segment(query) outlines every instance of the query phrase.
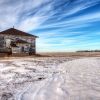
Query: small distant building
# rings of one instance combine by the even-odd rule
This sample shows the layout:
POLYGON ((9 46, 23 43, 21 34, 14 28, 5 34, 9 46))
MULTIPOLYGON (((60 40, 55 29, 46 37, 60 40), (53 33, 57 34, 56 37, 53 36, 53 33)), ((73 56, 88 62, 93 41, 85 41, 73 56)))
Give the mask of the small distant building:
POLYGON ((11 29, 8 29, 4 31, 0 32, 0 53, 16 54, 30 54, 28 55, 36 54, 36 40, 37 36, 31 34, 18 30, 14 28, 9 28, 11 29))

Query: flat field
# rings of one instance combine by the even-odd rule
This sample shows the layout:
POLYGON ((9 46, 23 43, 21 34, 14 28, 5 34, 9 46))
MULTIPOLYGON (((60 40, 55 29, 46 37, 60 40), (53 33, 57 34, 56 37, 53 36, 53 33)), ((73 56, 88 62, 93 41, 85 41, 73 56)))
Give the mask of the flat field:
POLYGON ((43 56, 47 56, 54 57, 100 57, 100 52, 48 52, 46 53, 39 53, 43 56))
MULTIPOLYGON (((94 55, 92 57, 82 56, 72 56, 72 55, 68 57, 69 56, 61 56, 57 54, 53 55, 49 54, 49 57, 33 57, 9 58, 5 58, 0 60, 0 100, 100 100, 100 57, 97 56, 93 57, 94 55)), ((44 54, 47 55, 47 54, 48 53, 44 54)))

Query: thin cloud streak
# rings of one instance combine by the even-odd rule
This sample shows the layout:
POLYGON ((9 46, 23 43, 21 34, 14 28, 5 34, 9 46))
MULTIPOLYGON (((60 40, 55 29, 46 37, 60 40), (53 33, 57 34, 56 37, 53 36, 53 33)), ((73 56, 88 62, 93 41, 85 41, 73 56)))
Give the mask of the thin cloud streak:
POLYGON ((77 49, 85 49, 88 47, 87 46, 92 49, 98 49, 99 41, 99 36, 100 31, 99 27, 100 23, 100 0, 26 0, 28 1, 22 0, 0 0, 0 28, 1 32, 3 30, 14 26, 19 29, 39 36, 40 38, 37 39, 37 50, 41 52, 41 51, 45 52, 46 51, 50 51, 52 48, 52 51, 64 51, 71 50, 73 51, 77 49), (81 46, 84 45, 83 47, 81 46), (93 43, 93 47, 92 45, 93 43), (43 48, 44 46, 44 50, 43 48))

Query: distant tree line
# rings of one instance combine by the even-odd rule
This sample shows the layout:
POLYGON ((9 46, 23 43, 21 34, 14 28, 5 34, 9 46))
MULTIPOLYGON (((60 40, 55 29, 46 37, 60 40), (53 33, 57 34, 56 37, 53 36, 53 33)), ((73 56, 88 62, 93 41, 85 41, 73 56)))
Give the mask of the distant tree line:
POLYGON ((78 50, 80 51, 75 51, 78 52, 100 52, 100 50, 78 50))

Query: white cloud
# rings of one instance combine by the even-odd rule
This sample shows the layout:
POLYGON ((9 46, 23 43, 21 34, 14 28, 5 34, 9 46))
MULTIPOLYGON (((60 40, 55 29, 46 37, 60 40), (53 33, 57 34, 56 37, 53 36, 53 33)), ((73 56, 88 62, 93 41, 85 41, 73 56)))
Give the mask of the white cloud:
POLYGON ((16 0, 18 1, 12 0, 5 0, 7 1, 1 0, 0 3, 0 28, 1 30, 9 27, 9 28, 13 26, 13 25, 18 28, 22 28, 22 30, 24 29, 26 30, 27 28, 27 31, 32 30, 33 27, 33 29, 35 28, 43 22, 49 17, 49 13, 48 15, 44 15, 50 10, 51 10, 51 6, 52 5, 48 4, 44 7, 38 9, 38 7, 39 7, 48 2, 49 1, 39 0, 26 0, 28 1, 22 0, 16 0), (31 17, 30 15, 31 13, 35 11, 33 10, 37 10, 31 17))
POLYGON ((45 21, 44 17, 37 17, 39 16, 35 17, 29 18, 21 22, 18 28, 23 30, 28 31, 35 29, 42 23, 45 21))
POLYGON ((67 32, 58 32, 54 31, 47 33, 39 34, 40 38, 37 41, 38 46, 37 44, 38 51, 46 51, 51 49, 52 47, 52 50, 55 50, 55 48, 60 47, 59 50, 65 49, 63 48, 64 46, 66 51, 71 45, 75 43, 78 45, 84 43, 85 40, 91 40, 91 36, 83 35, 86 33, 75 32, 77 31, 72 32, 68 32, 72 29, 83 27, 87 27, 92 24, 91 23, 91 22, 100 21, 100 12, 93 12, 85 14, 82 14, 80 15, 67 18, 69 16, 77 13, 83 10, 93 6, 97 4, 99 0, 77 0, 73 1, 72 6, 70 3, 66 6, 66 10, 64 7, 64 11, 63 13, 62 8, 60 7, 57 8, 59 9, 54 8, 57 10, 53 10, 53 6, 54 6, 56 2, 58 6, 61 1, 59 3, 57 0, 0 0, 0 30, 1 30, 15 26, 15 28, 26 31, 30 31, 34 29, 39 29, 46 28, 43 30, 50 28, 57 28, 62 31, 65 31, 66 28, 67 32), (79 36, 70 38, 66 37, 71 35, 68 34, 79 34, 79 36), (46 23, 45 26, 43 23, 49 19, 50 18, 51 18, 50 22, 48 22, 49 24, 46 23), (60 12, 60 8, 61 8, 61 10, 62 12, 60 12), (55 14, 54 15, 54 16, 51 15, 55 14), (60 15, 58 14, 61 13, 60 15), (63 19, 64 17, 64 21, 63 19), (62 30, 63 29, 65 30, 62 30), (59 34, 60 33, 62 34, 59 34), (79 41, 79 44, 78 43, 79 41))

